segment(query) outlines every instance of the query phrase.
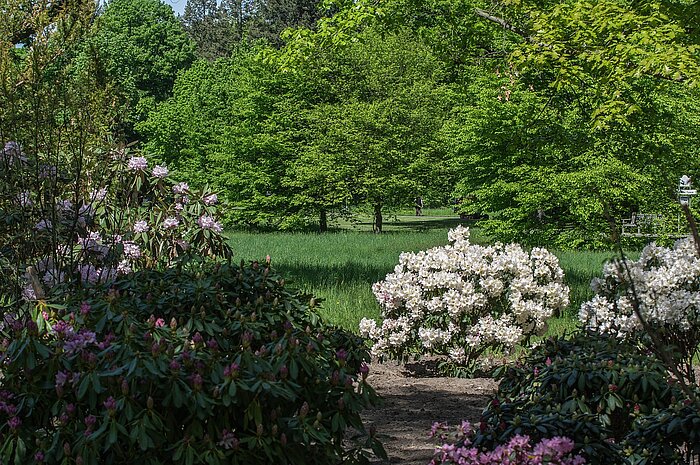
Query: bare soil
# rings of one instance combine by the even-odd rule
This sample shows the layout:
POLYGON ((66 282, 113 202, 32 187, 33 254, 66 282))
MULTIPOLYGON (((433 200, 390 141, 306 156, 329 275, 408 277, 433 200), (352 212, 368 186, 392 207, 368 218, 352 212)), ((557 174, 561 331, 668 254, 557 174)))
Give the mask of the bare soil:
POLYGON ((365 412, 363 416, 367 427, 374 426, 387 452, 389 460, 372 462, 378 465, 398 464, 407 465, 425 465, 431 460, 436 443, 429 435, 433 422, 442 421, 452 425, 458 425, 463 419, 478 423, 482 410, 486 405, 490 395, 496 391, 497 386, 494 380, 485 378, 467 379, 448 378, 435 376, 435 361, 427 361, 402 365, 391 362, 371 364, 368 379, 369 384, 375 388, 384 401, 382 406, 365 412))

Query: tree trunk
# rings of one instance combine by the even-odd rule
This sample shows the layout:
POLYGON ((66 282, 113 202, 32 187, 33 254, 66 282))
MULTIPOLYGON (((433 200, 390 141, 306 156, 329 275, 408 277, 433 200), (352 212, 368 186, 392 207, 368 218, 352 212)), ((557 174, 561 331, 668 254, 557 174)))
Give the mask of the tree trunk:
POLYGON ((323 232, 327 232, 328 228, 327 213, 327 211, 323 209, 320 212, 319 227, 319 231, 323 233, 323 232))
POLYGON ((382 233, 383 218, 381 210, 382 206, 380 202, 374 205, 374 216, 373 231, 376 233, 382 233))

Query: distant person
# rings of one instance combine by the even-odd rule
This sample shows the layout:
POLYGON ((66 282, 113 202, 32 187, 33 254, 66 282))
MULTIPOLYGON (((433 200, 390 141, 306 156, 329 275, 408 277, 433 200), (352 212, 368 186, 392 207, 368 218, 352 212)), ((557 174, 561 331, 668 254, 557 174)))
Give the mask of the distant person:
POLYGON ((415 203, 415 215, 418 216, 422 216, 423 201, 421 196, 417 196, 414 201, 415 203))

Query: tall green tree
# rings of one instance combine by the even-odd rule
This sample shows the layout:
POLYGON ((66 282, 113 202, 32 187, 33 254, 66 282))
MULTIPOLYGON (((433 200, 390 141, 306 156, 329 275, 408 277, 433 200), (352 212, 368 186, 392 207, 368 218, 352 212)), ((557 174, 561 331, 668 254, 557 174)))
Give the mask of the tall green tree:
POLYGON ((191 65, 195 58, 195 45, 189 38, 170 7, 157 0, 113 0, 107 4, 104 12, 98 19, 95 33, 84 52, 98 62, 97 74, 103 86, 115 89, 122 97, 124 115, 123 131, 128 139, 137 137, 133 130, 135 124, 145 119, 154 106, 170 96, 177 74, 191 65))
POLYGON ((284 43, 282 32, 289 28, 305 28, 314 29, 318 20, 323 16, 320 0, 253 0, 253 14, 250 18, 247 30, 248 37, 252 39, 262 39, 276 47, 281 47, 284 43))
POLYGON ((235 43, 241 40, 242 34, 242 5, 229 0, 218 5, 216 0, 188 0, 181 20, 185 29, 197 46, 197 53, 199 57, 211 60, 229 55, 235 43))

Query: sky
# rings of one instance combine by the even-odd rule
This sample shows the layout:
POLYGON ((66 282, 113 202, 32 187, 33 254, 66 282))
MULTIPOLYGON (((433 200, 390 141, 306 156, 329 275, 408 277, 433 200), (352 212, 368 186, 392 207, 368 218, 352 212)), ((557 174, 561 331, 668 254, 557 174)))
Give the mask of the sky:
POLYGON ((172 7, 176 15, 182 15, 184 12, 185 7, 187 0, 162 0, 163 2, 164 3, 172 7))

